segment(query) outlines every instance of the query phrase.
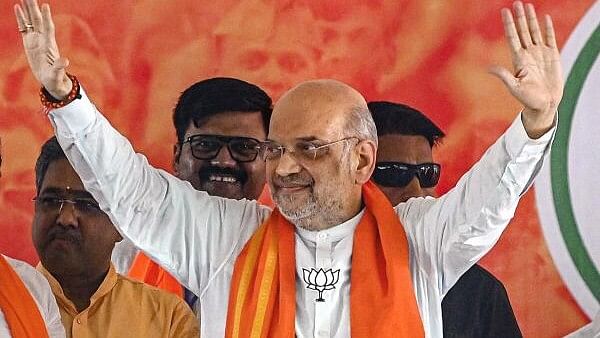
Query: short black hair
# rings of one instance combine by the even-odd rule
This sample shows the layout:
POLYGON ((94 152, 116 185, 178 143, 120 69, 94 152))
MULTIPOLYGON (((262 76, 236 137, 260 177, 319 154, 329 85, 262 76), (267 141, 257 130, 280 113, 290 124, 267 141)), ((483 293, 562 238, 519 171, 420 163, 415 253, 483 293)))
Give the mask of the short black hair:
POLYGON ((187 88, 181 95, 174 109, 173 117, 173 121, 176 131, 178 143, 184 142, 185 133, 192 121, 197 126, 201 125, 206 119, 217 114, 230 111, 249 112, 261 111, 265 133, 268 133, 269 123, 272 112, 272 100, 265 91, 253 84, 235 78, 217 77, 200 81, 187 88))
POLYGON ((441 129, 420 111, 407 105, 385 101, 368 102, 368 107, 374 119, 378 135, 380 136, 392 134, 424 136, 432 147, 437 144, 445 135, 441 129))
POLYGON ((63 151, 55 136, 53 136, 43 144, 40 154, 37 159, 35 167, 36 185, 36 195, 39 195, 40 191, 45 175, 50 164, 55 161, 62 159, 66 159, 66 156, 63 151))

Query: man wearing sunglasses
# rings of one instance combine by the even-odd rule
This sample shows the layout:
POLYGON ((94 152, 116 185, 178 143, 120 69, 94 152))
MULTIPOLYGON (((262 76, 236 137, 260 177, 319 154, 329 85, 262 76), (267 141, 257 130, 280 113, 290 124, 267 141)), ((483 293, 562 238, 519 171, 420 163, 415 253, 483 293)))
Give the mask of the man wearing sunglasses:
MULTIPOLYGON (((372 114, 377 128, 379 142, 375 169, 372 178, 395 206, 413 197, 436 196, 435 189, 440 177, 441 166, 433 161, 432 149, 445 136, 442 130, 421 112, 406 105, 383 101, 367 103, 372 114)), ((456 283, 445 295, 442 302, 442 313, 444 337, 522 337, 505 289, 501 282, 480 266, 476 264, 461 276, 456 283)))
POLYGON ((394 207, 370 179, 375 166, 377 131, 364 97, 353 88, 336 80, 317 80, 304 82, 286 92, 274 107, 267 140, 260 148, 276 209, 259 205, 256 201, 227 199, 195 190, 189 184, 149 165, 95 108, 74 76, 66 73, 67 61, 59 55, 49 6, 38 7, 35 0, 25 0, 25 9, 16 4, 15 11, 30 67, 43 87, 40 97, 53 124, 59 142, 88 189, 124 235, 173 273, 183 284, 200 297, 202 312, 202 336, 213 337, 441 337, 441 298, 464 272, 493 246, 512 217, 522 194, 527 190, 540 167, 555 130, 556 108, 562 97, 562 73, 551 21, 547 16, 544 38, 541 34, 533 7, 515 1, 516 24, 510 9, 501 10, 513 62, 513 72, 499 67, 494 71, 524 108, 508 129, 451 191, 437 199, 412 199, 394 207))

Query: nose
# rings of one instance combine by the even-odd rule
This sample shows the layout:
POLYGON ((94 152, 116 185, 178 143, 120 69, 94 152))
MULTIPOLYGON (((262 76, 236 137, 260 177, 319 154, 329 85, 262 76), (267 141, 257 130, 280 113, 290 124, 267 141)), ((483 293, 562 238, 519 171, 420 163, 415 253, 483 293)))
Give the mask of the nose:
POLYGON ((406 199, 413 197, 422 197, 426 195, 423 189, 420 185, 420 183, 417 177, 413 177, 413 178, 405 188, 404 191, 405 200, 406 199))
POLYGON ((74 204, 70 203, 62 202, 60 209, 59 207, 56 223, 68 227, 78 227, 78 215, 76 210, 74 204))
POLYGON ((226 167, 235 167, 237 163, 238 162, 234 159, 233 159, 231 155, 227 145, 224 145, 220 150, 217 155, 216 157, 209 161, 213 164, 218 164, 219 166, 226 167))
POLYGON ((284 177, 292 174, 296 174, 300 172, 302 168, 298 162, 294 157, 292 153, 285 151, 278 161, 276 169, 276 173, 280 176, 284 177))

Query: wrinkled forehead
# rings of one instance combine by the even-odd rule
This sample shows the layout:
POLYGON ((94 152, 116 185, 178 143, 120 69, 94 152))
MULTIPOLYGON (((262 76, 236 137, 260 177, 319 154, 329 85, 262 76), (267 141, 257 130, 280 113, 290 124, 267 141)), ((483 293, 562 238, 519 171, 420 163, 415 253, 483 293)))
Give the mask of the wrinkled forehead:
POLYGON ((268 139, 282 143, 286 142, 290 142, 301 139, 316 139, 330 141, 336 140, 343 137, 345 121, 343 114, 331 114, 331 112, 325 112, 313 109, 295 109, 291 110, 285 110, 278 114, 273 114, 271 121, 268 139))

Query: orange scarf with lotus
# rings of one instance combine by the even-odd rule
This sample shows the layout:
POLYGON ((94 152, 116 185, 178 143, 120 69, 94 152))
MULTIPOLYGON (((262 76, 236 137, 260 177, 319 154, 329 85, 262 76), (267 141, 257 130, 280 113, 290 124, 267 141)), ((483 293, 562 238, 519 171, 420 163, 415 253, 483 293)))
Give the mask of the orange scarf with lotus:
MULTIPOLYGON (((414 293, 409 266, 409 250, 406 235, 390 202, 371 181, 363 185, 363 198, 366 210, 354 233, 350 285, 350 324, 352 337, 424 337, 424 331, 414 293)), ((275 209, 271 215, 258 229, 247 243, 236 261, 230 291, 226 331, 226 337, 291 337, 295 336, 296 276, 294 226, 275 209)), ((327 282, 337 279, 335 275, 328 276, 323 270, 315 273, 305 273, 304 279, 315 285, 315 290, 328 287, 327 282)))
POLYGON ((4 257, 0 254, 0 307, 7 323, 9 329, 13 338, 47 338, 48 334, 44 320, 35 301, 23 282, 4 257))

